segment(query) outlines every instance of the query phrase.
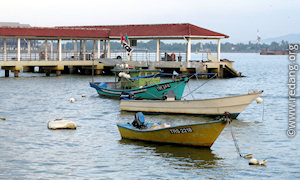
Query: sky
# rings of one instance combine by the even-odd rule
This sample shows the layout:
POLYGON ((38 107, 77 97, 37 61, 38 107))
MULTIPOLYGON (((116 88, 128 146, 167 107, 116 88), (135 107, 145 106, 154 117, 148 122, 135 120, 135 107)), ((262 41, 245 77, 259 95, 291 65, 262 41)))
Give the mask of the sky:
POLYGON ((150 24, 173 23, 189 23, 231 36, 227 41, 235 43, 240 42, 246 42, 256 39, 258 29, 262 39, 275 37, 290 34, 300 33, 300 0, 198 0, 148 0, 146 1, 140 0, 51 0, 47 1, 41 0, 2 0, 0 14, 0 22, 19 22, 23 24, 29 24, 32 26, 44 27, 61 26, 86 25, 112 25, 135 24, 150 24))

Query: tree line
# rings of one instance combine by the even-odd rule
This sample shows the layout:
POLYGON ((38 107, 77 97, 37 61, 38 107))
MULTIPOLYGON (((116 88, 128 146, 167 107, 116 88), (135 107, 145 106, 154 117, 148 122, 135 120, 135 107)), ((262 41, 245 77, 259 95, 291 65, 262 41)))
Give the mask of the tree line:
MULTIPOLYGON (((248 43, 231 43, 229 42, 221 43, 221 52, 239 52, 252 53, 259 52, 262 50, 288 50, 288 42, 286 41, 277 42, 273 42, 269 44, 264 44, 266 43, 261 44, 253 43, 249 41, 248 43)), ((172 43, 168 43, 161 41, 160 46, 161 51, 172 52, 186 52, 186 43, 177 43, 179 42, 172 43)), ((192 52, 217 52, 217 44, 210 42, 203 43, 197 42, 199 43, 192 44, 192 52)), ((156 44, 157 44, 156 40, 151 40, 147 42, 143 41, 138 41, 136 46, 134 47, 134 51, 142 50, 147 51, 156 51, 156 44)), ((25 41, 26 40, 21 39, 21 46, 26 46, 27 41, 31 41, 31 47, 38 47, 43 48, 45 41, 33 40, 29 40, 25 41)), ((114 51, 120 50, 122 49, 120 41, 111 41, 111 50, 114 51)), ((63 49, 68 50, 74 50, 74 44, 72 41, 63 42, 63 49)), ((11 47, 17 47, 17 39, 7 39, 7 45, 11 47)), ((86 40, 86 48, 89 52, 93 49, 94 45, 92 40, 86 40)), ((1 47, 3 47, 3 39, 0 39, 1 47)), ((54 42, 54 47, 57 47, 57 41, 54 42)), ((80 47, 80 43, 78 41, 78 48, 80 47)), ((101 44, 103 49, 103 41, 101 44)))
MULTIPOLYGON (((280 43, 276 42, 273 42, 269 44, 264 44, 266 43, 261 44, 253 43, 249 41, 248 43, 232 43, 228 42, 224 43, 221 43, 221 51, 224 52, 243 52, 252 53, 259 52, 262 50, 287 50, 288 48, 288 42, 286 41, 281 41, 280 43)), ((186 43, 166 43, 162 42, 161 41, 160 46, 161 51, 172 52, 181 52, 186 51, 186 43)), ((217 52, 217 44, 215 43, 210 42, 206 43, 201 43, 199 42, 195 44, 192 44, 192 52, 198 51, 199 52, 203 51, 208 52, 217 52)), ((134 47, 134 50, 139 50, 156 51, 156 40, 150 40, 152 41, 144 42, 139 42, 138 40, 137 46, 134 47)), ((120 42, 113 41, 109 44, 111 44, 111 50, 121 50, 122 48, 120 42)), ((88 51, 93 49, 93 41, 87 41, 86 47, 88 51)), ((65 45, 65 48, 70 50, 74 49, 74 44, 70 42, 65 45)), ((101 44, 103 45, 103 41, 101 44)))

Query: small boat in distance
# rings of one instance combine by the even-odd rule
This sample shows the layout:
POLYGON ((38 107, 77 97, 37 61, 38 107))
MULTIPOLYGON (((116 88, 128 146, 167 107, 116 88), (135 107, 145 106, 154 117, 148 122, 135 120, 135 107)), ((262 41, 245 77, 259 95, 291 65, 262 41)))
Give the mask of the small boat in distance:
POLYGON ((288 55, 289 53, 289 51, 287 50, 261 50, 260 53, 260 55, 288 55))
POLYGON ((222 131, 225 127, 231 120, 228 116, 219 120, 194 124, 181 125, 177 126, 173 126, 167 123, 146 123, 143 114, 140 112, 136 114, 135 119, 132 123, 122 124, 117 124, 121 137, 126 139, 146 141, 161 143, 167 143, 183 145, 194 146, 211 147, 222 131))
POLYGON ((221 115, 225 112, 229 112, 234 119, 254 100, 261 95, 260 94, 264 91, 260 91, 250 92, 247 94, 242 95, 211 99, 193 100, 171 100, 165 99, 167 100, 121 100, 120 105, 121 110, 125 111, 140 112, 163 113, 186 114, 193 114, 211 116, 216 116, 221 115))

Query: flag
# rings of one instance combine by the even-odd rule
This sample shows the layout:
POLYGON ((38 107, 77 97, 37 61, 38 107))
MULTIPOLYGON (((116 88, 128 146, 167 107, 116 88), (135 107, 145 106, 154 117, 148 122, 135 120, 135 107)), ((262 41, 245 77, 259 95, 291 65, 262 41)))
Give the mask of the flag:
MULTIPOLYGON (((121 38, 121 45, 123 46, 124 41, 126 42, 124 43, 128 43, 127 39, 122 35, 121 38)), ((126 36, 128 39, 127 35, 126 36)))
POLYGON ((128 42, 129 42, 128 36, 126 34, 124 38, 123 34, 121 37, 121 44, 123 47, 127 52, 127 56, 130 56, 132 51, 132 49, 129 44, 128 42))
POLYGON ((125 38, 126 40, 129 45, 129 40, 127 35, 126 33, 125 38))

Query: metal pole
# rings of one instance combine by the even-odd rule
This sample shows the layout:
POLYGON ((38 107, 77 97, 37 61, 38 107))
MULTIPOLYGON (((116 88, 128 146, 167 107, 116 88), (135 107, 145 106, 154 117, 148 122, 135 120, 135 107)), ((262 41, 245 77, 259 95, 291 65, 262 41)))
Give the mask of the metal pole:
POLYGON ((218 45, 217 54, 217 58, 218 62, 220 62, 220 58, 221 46, 221 42, 219 38, 218 40, 218 45))
POLYGON ((97 40, 98 44, 97 43, 98 46, 98 50, 97 57, 99 60, 101 55, 100 52, 100 46, 101 48, 100 40, 97 40))
POLYGON ((20 61, 21 57, 21 48, 20 50, 21 46, 21 39, 19 38, 17 38, 17 61, 20 61))
POLYGON ((93 60, 92 67, 92 83, 94 83, 94 57, 93 59, 92 62, 93 60))

